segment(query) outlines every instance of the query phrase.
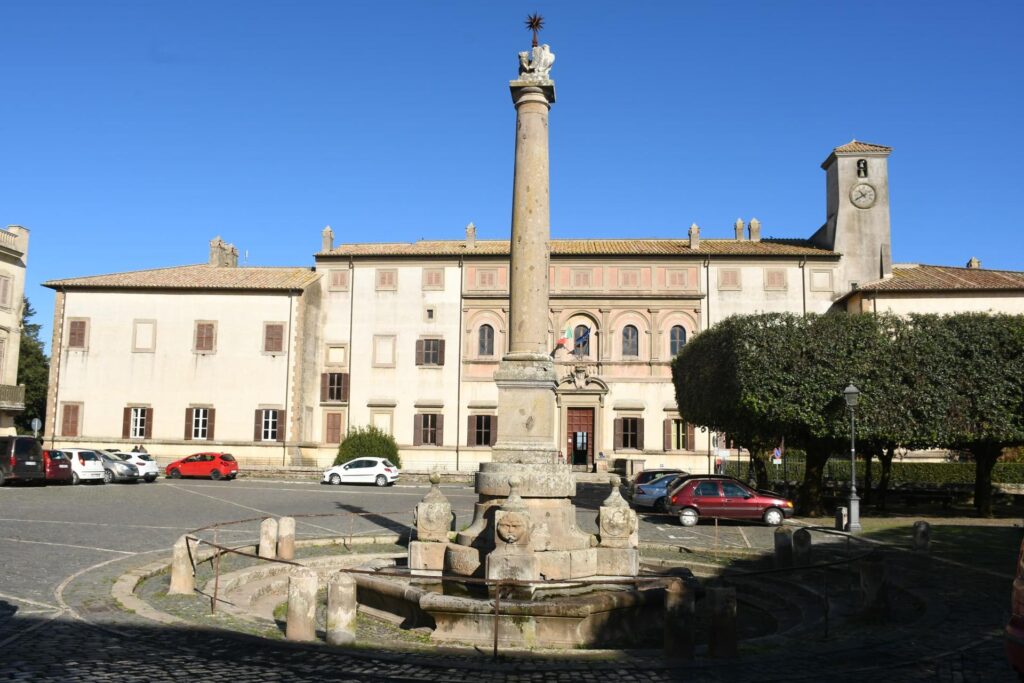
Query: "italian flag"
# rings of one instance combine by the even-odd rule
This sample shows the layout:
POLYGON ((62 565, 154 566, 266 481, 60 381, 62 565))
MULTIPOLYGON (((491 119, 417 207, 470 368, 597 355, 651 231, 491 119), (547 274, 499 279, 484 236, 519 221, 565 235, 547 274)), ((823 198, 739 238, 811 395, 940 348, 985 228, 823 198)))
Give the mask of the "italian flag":
POLYGON ((558 339, 557 344, 559 346, 564 346, 568 342, 573 339, 573 331, 571 326, 567 326, 567 327, 564 331, 562 336, 558 339))

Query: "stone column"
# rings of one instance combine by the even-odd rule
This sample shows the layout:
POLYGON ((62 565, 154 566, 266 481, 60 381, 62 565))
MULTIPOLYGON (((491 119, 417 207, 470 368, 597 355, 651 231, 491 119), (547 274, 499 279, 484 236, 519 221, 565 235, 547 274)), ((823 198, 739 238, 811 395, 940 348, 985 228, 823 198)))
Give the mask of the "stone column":
POLYGON ((737 612, 736 589, 732 588, 717 587, 707 589, 707 596, 710 612, 710 627, 708 648, 710 656, 716 658, 735 658, 738 653, 738 637, 736 617, 737 612))
POLYGON ((295 549, 295 527, 296 523, 294 517, 282 517, 278 522, 277 551, 277 558, 285 560, 293 560, 295 549))
POLYGON ((913 525, 913 550, 928 553, 930 546, 931 530, 929 522, 923 521, 916 521, 913 525))
POLYGON ((810 566, 812 557, 812 538, 810 532, 806 529, 801 528, 795 531, 792 536, 792 547, 793 561, 796 566, 810 566))
POLYGON ((664 639, 663 647, 665 657, 669 659, 693 659, 694 647, 695 595, 687 587, 682 579, 672 578, 665 590, 664 639))
POLYGON ((780 527, 775 530, 773 535, 774 541, 774 553, 775 567, 780 569, 793 567, 793 530, 788 527, 780 527))
POLYGON ((266 518, 261 522, 258 552, 260 558, 276 559, 276 552, 278 532, 278 524, 276 520, 272 518, 266 518))
POLYGON ((174 544, 172 554, 171 577, 168 594, 192 594, 194 590, 194 580, 193 567, 190 559, 186 536, 182 535, 174 544))
POLYGON ((326 623, 326 642, 331 645, 346 645, 355 642, 356 615, 357 611, 357 585, 354 577, 344 572, 337 572, 330 580, 328 584, 326 623))
POLYGON ((296 641, 313 641, 316 637, 316 602, 318 587, 318 576, 314 570, 306 567, 297 567, 292 569, 289 575, 286 626, 286 639, 296 641))

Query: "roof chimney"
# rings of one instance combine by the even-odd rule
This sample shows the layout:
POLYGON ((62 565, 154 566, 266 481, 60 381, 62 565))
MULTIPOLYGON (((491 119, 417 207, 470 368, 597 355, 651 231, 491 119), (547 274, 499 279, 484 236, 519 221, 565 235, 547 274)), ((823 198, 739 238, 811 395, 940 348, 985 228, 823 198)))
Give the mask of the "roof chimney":
POLYGON ((967 262, 966 267, 969 269, 981 269, 981 261, 975 257, 973 257, 967 262))
POLYGON ((743 220, 739 217, 734 224, 735 230, 735 239, 738 241, 742 241, 745 239, 744 232, 745 225, 743 220))
POLYGON ((759 242, 761 239, 761 225, 759 220, 755 218, 752 218, 749 224, 749 239, 753 242, 759 242))
POLYGON ((697 224, 693 222, 689 229, 689 245, 691 250, 697 250, 700 246, 700 230, 697 224))
POLYGON ((223 265, 223 251, 224 243, 220 236, 217 236, 209 242, 210 249, 209 254, 209 265, 214 266, 219 266, 223 265))
POLYGON ((475 249, 476 233, 476 227, 473 222, 469 222, 466 227, 466 245, 467 249, 475 249))
POLYGON ((334 232, 329 224, 322 231, 322 244, 321 251, 325 253, 333 251, 334 232))

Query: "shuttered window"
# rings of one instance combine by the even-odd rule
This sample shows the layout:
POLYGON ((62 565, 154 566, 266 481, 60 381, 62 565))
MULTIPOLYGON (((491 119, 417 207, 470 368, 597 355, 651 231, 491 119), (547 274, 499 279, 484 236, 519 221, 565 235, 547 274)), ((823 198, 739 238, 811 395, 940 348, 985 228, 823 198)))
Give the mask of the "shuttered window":
POLYGON ((416 365, 421 366, 444 366, 445 342, 443 339, 424 339, 416 341, 416 365))
POLYGON ((694 425, 685 422, 684 420, 676 418, 664 419, 663 450, 667 451, 676 450, 694 450, 694 425))
POLYGON ((82 349, 86 348, 87 334, 87 320, 69 320, 68 347, 82 349))
POLYGON ((349 399, 349 373, 321 373, 321 402, 347 402, 349 399))
POLYGON ((342 413, 333 412, 326 414, 325 421, 325 442, 331 444, 340 443, 342 439, 342 413))
POLYGON ((414 416, 414 445, 428 445, 439 446, 443 445, 443 415, 436 413, 421 413, 414 416))
POLYGON ((278 409, 258 409, 255 411, 254 428, 254 441, 260 442, 275 441, 284 441, 285 431, 285 411, 278 409))
POLYGON ((266 323, 264 326, 264 338, 263 351, 267 353, 282 353, 284 348, 284 324, 280 323, 266 323))
POLYGON ((339 290, 343 291, 348 289, 349 285, 349 273, 347 270, 335 269, 329 270, 329 288, 332 290, 339 290))
POLYGON ((148 439, 152 437, 153 425, 153 409, 146 407, 134 407, 130 406, 124 408, 123 412, 122 433, 122 438, 127 439, 148 439))
POLYGON ((616 450, 644 450, 644 421, 642 418, 630 417, 618 418, 614 420, 614 446, 616 450))
POLYGON ((199 352, 212 352, 215 350, 216 336, 216 323, 212 322, 205 322, 197 321, 195 325, 194 342, 194 351, 199 352))
POLYGON ((493 446, 496 441, 497 431, 497 416, 491 415, 472 415, 468 417, 467 442, 468 446, 493 446))
POLYGON ((62 409, 61 432, 61 436, 75 437, 80 436, 80 404, 64 404, 62 409))

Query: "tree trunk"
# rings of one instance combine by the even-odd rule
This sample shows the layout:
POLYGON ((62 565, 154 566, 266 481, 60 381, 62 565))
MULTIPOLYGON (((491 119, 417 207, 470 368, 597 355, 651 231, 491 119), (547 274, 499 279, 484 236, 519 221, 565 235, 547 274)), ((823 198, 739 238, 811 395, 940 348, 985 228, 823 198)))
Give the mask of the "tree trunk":
POLYGON ((883 451, 878 455, 882 465, 882 471, 878 491, 879 496, 878 507, 884 510, 886 506, 886 498, 891 476, 891 468, 895 446, 891 444, 883 451))
POLYGON ((991 483, 992 471, 997 460, 1001 453, 1001 448, 997 445, 986 443, 971 449, 976 463, 975 489, 974 494, 975 506, 980 516, 992 517, 992 488, 991 483))
POLYGON ((822 482, 825 465, 830 457, 828 451, 820 447, 808 448, 806 456, 806 464, 804 480, 800 486, 798 503, 799 513, 806 516, 817 517, 824 515, 824 508, 822 502, 822 482))
POLYGON ((872 504, 873 494, 872 480, 873 470, 873 458, 874 448, 868 448, 865 453, 865 473, 863 485, 864 494, 863 501, 864 506, 872 504))

